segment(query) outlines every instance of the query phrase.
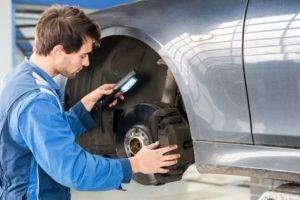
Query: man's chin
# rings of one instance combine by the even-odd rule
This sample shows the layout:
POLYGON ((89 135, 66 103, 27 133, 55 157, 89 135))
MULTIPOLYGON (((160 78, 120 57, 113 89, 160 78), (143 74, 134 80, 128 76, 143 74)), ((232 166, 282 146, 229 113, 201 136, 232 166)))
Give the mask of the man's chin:
POLYGON ((76 73, 72 73, 74 74, 68 74, 66 77, 69 79, 74 79, 76 77, 76 73))

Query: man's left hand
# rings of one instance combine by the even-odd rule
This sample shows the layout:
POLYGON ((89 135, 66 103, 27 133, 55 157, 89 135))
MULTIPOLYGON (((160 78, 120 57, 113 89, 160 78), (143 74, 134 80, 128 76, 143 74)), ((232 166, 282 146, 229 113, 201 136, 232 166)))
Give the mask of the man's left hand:
MULTIPOLYGON (((108 95, 112 93, 114 88, 115 84, 104 84, 102 85, 82 98, 81 101, 85 107, 87 111, 91 111, 92 109, 99 99, 101 99, 104 95, 108 95)), ((113 102, 109 104, 109 107, 112 107, 116 105, 117 104, 117 100, 119 97, 122 101, 124 98, 124 97, 121 93, 117 93, 115 96, 116 98, 113 102)))

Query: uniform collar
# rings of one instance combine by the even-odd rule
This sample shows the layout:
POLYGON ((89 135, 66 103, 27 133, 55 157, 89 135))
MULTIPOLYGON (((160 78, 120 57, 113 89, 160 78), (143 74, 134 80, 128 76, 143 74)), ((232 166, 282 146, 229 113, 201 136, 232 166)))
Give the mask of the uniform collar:
POLYGON ((24 62, 27 64, 32 67, 33 67, 34 71, 42 78, 47 82, 49 87, 55 91, 60 98, 62 97, 62 92, 61 94, 60 88, 56 82, 55 82, 51 76, 42 69, 36 65, 27 58, 26 59, 25 57, 24 62))

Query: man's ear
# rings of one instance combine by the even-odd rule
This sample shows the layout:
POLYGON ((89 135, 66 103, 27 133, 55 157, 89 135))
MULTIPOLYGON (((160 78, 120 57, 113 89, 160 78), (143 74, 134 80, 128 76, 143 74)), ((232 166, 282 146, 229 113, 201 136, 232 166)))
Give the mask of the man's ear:
POLYGON ((54 57, 60 57, 65 53, 64 50, 63 46, 61 45, 57 45, 55 46, 54 47, 52 50, 51 53, 54 57))

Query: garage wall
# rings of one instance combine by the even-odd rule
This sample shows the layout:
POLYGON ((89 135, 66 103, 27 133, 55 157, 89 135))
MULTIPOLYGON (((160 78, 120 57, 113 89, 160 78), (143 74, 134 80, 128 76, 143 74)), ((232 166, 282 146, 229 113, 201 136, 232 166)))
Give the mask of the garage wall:
POLYGON ((5 74, 12 68, 13 64, 13 41, 12 20, 12 2, 9 0, 10 1, 4 0, 6 1, 0 1, 0 31, 0 80, 3 78, 4 74, 5 74))

